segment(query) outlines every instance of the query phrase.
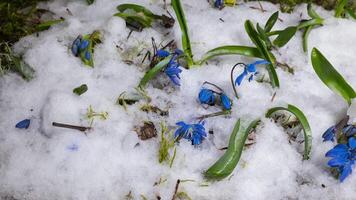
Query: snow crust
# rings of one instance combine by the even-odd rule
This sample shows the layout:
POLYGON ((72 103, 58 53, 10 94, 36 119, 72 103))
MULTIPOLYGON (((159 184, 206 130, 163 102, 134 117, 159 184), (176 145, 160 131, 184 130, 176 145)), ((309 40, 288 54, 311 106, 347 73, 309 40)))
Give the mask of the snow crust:
MULTIPOLYGON (((141 102, 129 107, 127 111, 114 103, 122 91, 133 91, 144 74, 144 66, 128 65, 123 60, 120 48, 151 47, 151 37, 164 44, 174 38, 180 46, 180 30, 177 22, 171 31, 158 28, 145 29, 140 33, 134 32, 127 41, 129 30, 122 19, 113 16, 118 4, 129 2, 143 5, 157 13, 164 13, 162 1, 131 0, 127 1, 97 0, 92 6, 87 6, 85 1, 51 1, 42 6, 66 18, 65 22, 35 36, 28 36, 16 44, 16 51, 24 54, 24 58, 36 71, 36 78, 27 83, 13 73, 0 80, 0 197, 12 196, 17 199, 71 199, 75 200, 96 199, 125 199, 125 195, 131 192, 134 199, 141 199, 140 194, 154 200, 158 194, 163 199, 171 199, 177 178, 195 180, 180 184, 180 190, 197 200, 212 199, 356 199, 356 176, 352 175, 342 183, 332 177, 324 154, 333 147, 331 143, 323 143, 321 136, 326 129, 337 122, 346 114, 348 105, 324 85, 313 71, 310 60, 310 50, 315 46, 323 53, 352 86, 356 86, 355 56, 356 52, 356 23, 350 20, 333 18, 333 13, 317 7, 316 11, 326 18, 326 25, 312 30, 309 39, 309 51, 306 55, 302 50, 301 32, 297 34, 286 46, 274 52, 278 61, 287 63, 295 69, 294 75, 277 68, 281 84, 280 89, 274 91, 268 83, 249 82, 245 81, 238 88, 239 100, 234 99, 232 117, 215 117, 206 120, 206 129, 215 131, 196 149, 187 141, 182 141, 177 147, 177 155, 172 168, 158 163, 159 137, 141 142, 133 128, 146 120, 153 121, 158 128, 160 121, 165 121, 172 129, 177 121, 190 121, 195 117, 220 110, 213 107, 206 110, 198 104, 197 97, 201 84, 206 80, 221 86, 232 99, 233 91, 230 84, 230 69, 237 62, 253 63, 254 59, 238 56, 226 56, 217 58, 199 68, 183 70, 180 89, 168 86, 161 90, 149 84, 147 91, 152 100, 152 104, 170 110, 167 118, 139 111, 141 102), (225 147, 237 117, 245 121, 261 118, 264 125, 258 129, 256 143, 244 151, 240 161, 231 178, 218 182, 213 182, 204 187, 202 173, 224 153, 217 148, 225 147), (282 128, 263 116, 267 108, 291 103, 302 110, 309 120, 313 133, 313 146, 310 160, 303 162, 300 149, 288 143, 288 136, 282 128), (95 30, 101 30, 103 42, 96 47, 94 56, 95 68, 88 68, 77 58, 72 55, 69 49, 72 41, 80 34, 88 34, 95 30), (97 111, 106 111, 110 113, 107 120, 95 120, 91 131, 86 135, 74 130, 52 127, 52 121, 88 126, 85 114, 89 104, 97 111), (15 129, 15 124, 26 117, 31 119, 30 129, 25 130, 15 129), (84 83, 88 85, 88 91, 79 97, 73 94, 72 89, 84 83), (78 145, 78 151, 72 151, 67 148, 73 144, 78 145), (160 179, 168 179, 164 183, 153 186, 160 179), (68 15, 67 7, 73 15, 68 15), (277 92, 272 103, 272 95, 277 92)), ((222 10, 212 9, 206 0, 182 0, 189 27, 194 55, 196 59, 208 50, 221 45, 253 45, 244 30, 243 22, 247 19, 263 24, 273 12, 278 11, 278 5, 261 2, 266 13, 249 7, 258 7, 258 3, 244 3, 233 8, 228 7, 222 10)), ((281 21, 276 22, 275 30, 298 24, 301 19, 307 18, 306 5, 298 7, 292 14, 280 14, 281 21)), ((355 101, 347 113, 355 117, 355 101)), ((133 59, 139 63, 139 58, 133 59)))

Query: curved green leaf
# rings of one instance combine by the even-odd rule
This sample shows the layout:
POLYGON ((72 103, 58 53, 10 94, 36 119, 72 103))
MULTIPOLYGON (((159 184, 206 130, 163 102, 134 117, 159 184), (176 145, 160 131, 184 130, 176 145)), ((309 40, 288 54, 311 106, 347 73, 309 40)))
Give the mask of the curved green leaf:
POLYGON ((298 26, 297 28, 299 29, 297 30, 305 28, 309 26, 316 25, 323 25, 324 19, 318 18, 313 18, 315 19, 306 20, 302 21, 298 26))
POLYGON ((153 13, 148 9, 140 5, 134 4, 122 4, 118 6, 117 5, 117 10, 123 13, 124 12, 129 10, 133 10, 134 12, 139 14, 140 13, 141 13, 147 16, 152 18, 156 18, 160 16, 158 16, 153 13))
POLYGON ((265 43, 268 50, 270 50, 272 48, 272 44, 267 34, 263 28, 262 29, 258 23, 257 23, 256 27, 260 37, 265 43))
POLYGON ((344 14, 345 10, 345 7, 348 1, 346 0, 338 0, 338 2, 335 9, 335 17, 340 17, 344 14))
POLYGON ((199 65, 203 64, 203 63, 212 58, 223 55, 241 55, 251 57, 263 58, 263 57, 257 48, 253 47, 243 46, 236 46, 230 45, 232 46, 223 46, 215 48, 206 52, 203 56, 197 63, 199 65))
POLYGON ((285 29, 281 31, 280 32, 277 37, 273 42, 273 44, 279 47, 283 47, 284 45, 288 43, 288 42, 295 34, 297 30, 297 27, 291 26, 293 27, 288 27, 285 29))
POLYGON ((144 15, 129 14, 125 13, 116 13, 114 16, 120 17, 124 19, 127 23, 132 24, 136 22, 140 23, 141 24, 143 28, 150 27, 151 27, 152 23, 152 18, 148 17, 144 15))
POLYGON ((303 42, 303 51, 306 52, 308 51, 308 37, 310 33, 314 26, 312 25, 313 26, 309 26, 304 30, 302 38, 303 42))
POLYGON ((146 73, 142 79, 141 80, 138 87, 143 89, 149 81, 155 77, 169 62, 172 57, 173 56, 169 56, 162 60, 153 67, 153 68, 146 72, 146 73))
POLYGON ((240 129, 240 119, 238 119, 231 134, 229 141, 228 148, 224 154, 206 171, 204 173, 205 178, 212 180, 219 180, 225 178, 231 174, 235 168, 239 161, 246 140, 248 135, 252 130, 252 129, 256 127, 261 120, 256 120, 252 121, 246 129, 240 129))
POLYGON ((52 20, 44 22, 38 25, 37 25, 36 29, 39 31, 47 30, 48 29, 53 25, 58 24, 56 23, 60 23, 64 21, 64 19, 59 19, 57 20, 52 20))
POLYGON ((190 41, 188 27, 186 23, 186 19, 185 18, 184 13, 180 0, 172 0, 171 3, 175 12, 177 18, 182 32, 182 44, 183 50, 187 56, 187 60, 188 66, 192 66, 194 64, 193 60, 193 56, 190 41))
POLYGON ((313 49, 311 55, 311 59, 313 67, 316 73, 319 77, 331 90, 340 95, 350 104, 351 100, 352 99, 356 97, 356 93, 354 90, 337 71, 332 65, 322 54, 318 49, 314 48, 313 49))
POLYGON ((258 34, 253 26, 251 21, 247 20, 245 23, 245 29, 250 38, 260 52, 264 59, 270 62, 272 64, 266 65, 267 69, 271 83, 272 87, 279 87, 279 80, 277 74, 275 70, 275 64, 276 62, 274 57, 268 50, 266 46, 263 41, 259 38, 258 34))
POLYGON ((302 111, 296 107, 290 104, 286 107, 275 107, 268 110, 266 114, 267 119, 268 118, 272 117, 270 116, 277 111, 285 110, 293 114, 298 119, 302 126, 304 134, 304 152, 303 159, 307 160, 308 159, 310 158, 310 154, 312 145, 312 134, 310 126, 308 121, 306 117, 302 111))
POLYGON ((308 3, 307 7, 308 15, 312 18, 317 18, 321 19, 321 18, 312 7, 312 4, 310 3, 308 3))
POLYGON ((273 13, 267 21, 264 28, 265 32, 270 32, 273 27, 278 19, 279 13, 279 11, 278 11, 274 13, 273 13))

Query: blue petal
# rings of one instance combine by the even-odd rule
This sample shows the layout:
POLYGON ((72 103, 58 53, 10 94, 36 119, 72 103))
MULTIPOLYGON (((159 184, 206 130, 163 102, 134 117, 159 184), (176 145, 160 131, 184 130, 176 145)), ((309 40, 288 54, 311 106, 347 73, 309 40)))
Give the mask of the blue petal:
POLYGON ((334 141, 335 133, 336 129, 335 126, 333 126, 329 128, 324 132, 322 136, 324 140, 323 139, 324 143, 326 141, 334 141))
POLYGON ((339 177, 340 182, 343 182, 347 176, 351 174, 352 172, 352 168, 350 164, 343 166, 340 174, 339 177))
POLYGON ((353 126, 351 125, 346 125, 342 130, 343 133, 346 134, 347 134, 347 132, 351 130, 353 126))
POLYGON ((246 69, 236 78, 235 82, 235 86, 236 84, 239 85, 240 85, 242 81, 247 74, 247 70, 246 69))
POLYGON ((332 149, 328 151, 325 155, 326 157, 343 158, 347 158, 349 155, 350 154, 348 149, 349 149, 347 145, 343 144, 339 144, 337 145, 332 149))
POLYGON ((175 48, 174 54, 179 55, 183 54, 183 51, 177 48, 176 50, 175 48))
POLYGON ((21 121, 16 124, 15 127, 21 129, 27 129, 29 127, 30 123, 30 119, 25 119, 21 121))
POLYGON ((71 50, 74 56, 78 56, 79 54, 79 48, 81 41, 80 37, 77 37, 73 42, 71 48, 71 50))
POLYGON ((343 166, 348 163, 349 160, 345 158, 334 158, 330 160, 330 162, 329 160, 327 164, 331 167, 338 167, 343 166))
POLYGON ((89 61, 91 58, 91 53, 88 51, 86 51, 85 54, 85 59, 89 61))
POLYGON ((89 41, 87 40, 82 40, 80 44, 80 50, 83 50, 87 48, 89 44, 89 41))
POLYGON ((169 56, 170 54, 168 51, 161 49, 157 51, 157 56, 164 58, 165 57, 169 56))
POLYGON ((349 137, 348 144, 351 149, 355 149, 356 147, 356 138, 352 137, 350 139, 349 137))
POLYGON ((167 67, 165 71, 165 72, 168 76, 179 75, 180 72, 181 74, 182 70, 177 67, 167 67))
POLYGON ((199 102, 202 104, 214 105, 215 101, 215 97, 213 91, 212 91, 208 89, 204 89, 204 88, 200 90, 199 95, 199 102))
POLYGON ((221 101, 222 105, 225 110, 230 110, 231 108, 231 101, 224 93, 222 94, 221 95, 221 101))

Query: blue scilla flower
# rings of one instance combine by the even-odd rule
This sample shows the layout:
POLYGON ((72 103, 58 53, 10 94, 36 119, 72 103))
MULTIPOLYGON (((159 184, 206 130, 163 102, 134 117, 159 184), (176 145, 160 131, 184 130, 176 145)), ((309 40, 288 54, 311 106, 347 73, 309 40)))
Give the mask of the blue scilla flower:
POLYGON ((237 77, 235 81, 235 85, 240 85, 243 80, 246 76, 249 76, 248 80, 251 81, 252 81, 254 76, 258 73, 256 67, 256 65, 265 64, 271 64, 268 61, 264 60, 260 60, 249 64, 244 67, 244 71, 237 77))
POLYGON ((166 67, 165 72, 166 74, 175 85, 180 86, 180 78, 179 74, 183 71, 179 68, 181 67, 177 60, 179 55, 181 54, 181 51, 177 50, 173 53, 173 55, 166 67))
POLYGON ((214 5, 215 7, 220 9, 223 8, 224 4, 224 0, 215 0, 214 5))
POLYGON ((226 110, 230 110, 232 105, 232 103, 229 97, 224 93, 223 92, 220 96, 221 103, 225 111, 226 110))
POLYGON ((183 138, 191 141, 192 143, 192 145, 197 145, 201 144, 203 139, 207 136, 204 125, 204 122, 200 122, 196 124, 188 124, 182 121, 176 123, 179 127, 175 132, 174 137, 178 139, 183 138))
POLYGON ((356 126, 352 125, 346 125, 342 130, 343 134, 344 134, 348 137, 354 136, 356 133, 356 126))
POLYGON ((159 57, 164 58, 169 56, 170 54, 171 53, 165 50, 161 49, 157 51, 156 55, 159 57))
POLYGON ((30 123, 30 119, 25 119, 21 121, 16 124, 15 127, 21 129, 27 129, 29 127, 30 123))
POLYGON ((211 105, 215 105, 215 98, 214 91, 210 90, 211 89, 202 88, 199 93, 199 94, 198 98, 200 103, 203 104, 211 105))
POLYGON ((322 135, 324 143, 326 141, 334 141, 336 132, 336 126, 333 126, 329 128, 324 132, 325 133, 322 135))
POLYGON ((356 138, 352 137, 348 139, 348 143, 346 144, 338 144, 332 149, 327 152, 325 156, 327 157, 331 157, 331 160, 329 160, 328 165, 331 167, 337 168, 339 172, 339 179, 341 182, 345 180, 346 177, 352 173, 352 166, 354 165, 356 158, 356 138))
POLYGON ((79 47, 81 51, 82 50, 85 50, 89 45, 89 41, 87 40, 82 40, 79 47))
POLYGON ((81 36, 78 36, 73 42, 71 48, 71 50, 74 56, 78 56, 79 55, 79 51, 81 44, 81 36))
POLYGON ((89 50, 88 50, 86 51, 85 52, 85 59, 89 61, 91 58, 91 54, 89 50))

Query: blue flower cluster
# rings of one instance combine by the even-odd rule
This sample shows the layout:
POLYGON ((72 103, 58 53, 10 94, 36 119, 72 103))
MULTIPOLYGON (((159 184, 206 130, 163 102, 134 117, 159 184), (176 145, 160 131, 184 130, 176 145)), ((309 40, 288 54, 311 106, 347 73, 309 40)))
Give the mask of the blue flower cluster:
POLYGON ((249 76, 248 81, 254 80, 253 79, 253 77, 257 74, 258 74, 256 67, 256 65, 267 64, 271 64, 268 61, 264 60, 258 60, 260 61, 256 61, 247 65, 245 65, 244 70, 236 79, 235 81, 235 85, 240 85, 245 77, 248 76, 249 76))
POLYGON ((216 8, 222 9, 224 6, 224 0, 215 0, 214 5, 216 8))
POLYGON ((197 145, 201 144, 203 139, 207 136, 204 125, 205 124, 204 121, 196 124, 188 124, 182 121, 176 123, 179 127, 175 132, 174 136, 178 141, 181 137, 182 138, 186 139, 192 142, 192 145, 197 145))
POLYGON ((91 53, 89 47, 90 41, 85 39, 82 39, 82 36, 79 36, 73 41, 72 45, 71 50, 74 56, 78 57, 83 51, 84 53, 84 58, 89 61, 91 58, 91 53))
POLYGON ((161 58, 164 58, 169 56, 172 55, 172 57, 167 65, 167 66, 165 69, 165 73, 175 85, 180 86, 180 76, 179 74, 183 71, 179 68, 181 67, 179 63, 178 62, 178 57, 184 53, 181 50, 177 49, 172 53, 162 49, 161 49, 159 50, 158 50, 156 55, 161 58))
POLYGON ((339 179, 341 182, 345 180, 346 177, 352 173, 352 166, 354 165, 356 158, 356 140, 355 136, 356 132, 356 126, 351 124, 346 124, 343 128, 339 130, 337 125, 331 126, 333 127, 328 128, 322 136, 324 141, 335 141, 335 138, 341 142, 335 146, 335 147, 327 152, 325 156, 331 158, 328 163, 329 166, 337 169, 339 173, 339 179))
POLYGON ((231 110, 232 102, 230 98, 222 91, 221 92, 217 92, 213 90, 202 87, 199 93, 198 99, 201 104, 206 104, 212 106, 216 104, 217 103, 217 99, 220 99, 219 103, 221 104, 224 110, 231 110))

